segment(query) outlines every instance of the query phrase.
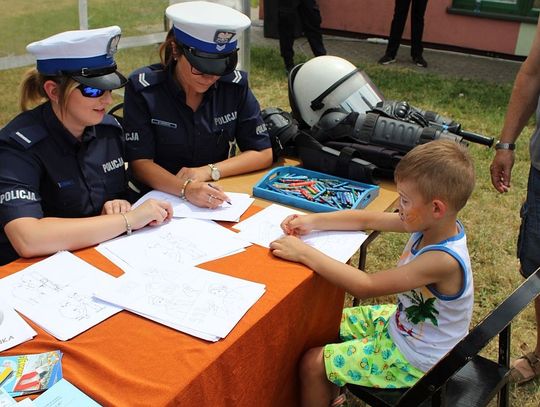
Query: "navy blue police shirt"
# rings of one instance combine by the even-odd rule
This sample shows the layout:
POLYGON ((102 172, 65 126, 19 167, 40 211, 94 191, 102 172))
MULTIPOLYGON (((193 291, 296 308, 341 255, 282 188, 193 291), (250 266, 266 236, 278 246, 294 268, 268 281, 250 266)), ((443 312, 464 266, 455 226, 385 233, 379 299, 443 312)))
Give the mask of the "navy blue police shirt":
POLYGON ((21 113, 0 131, 0 227, 0 264, 5 264, 19 257, 4 233, 4 226, 12 220, 23 217, 41 218, 46 217, 76 218, 100 215, 105 201, 125 198, 127 187, 127 179, 124 163, 124 147, 122 130, 116 119, 107 115, 99 125, 87 127, 80 142, 68 132, 53 112, 50 101, 31 110, 21 113))
POLYGON ((202 103, 194 113, 186 103, 186 95, 174 78, 174 65, 165 70, 162 64, 155 64, 138 70, 131 74, 125 89, 124 102, 124 125, 126 146, 126 156, 129 161, 140 159, 150 159, 174 175, 183 167, 197 167, 224 160, 235 154, 236 144, 241 151, 253 150, 260 151, 271 147, 270 140, 260 113, 259 103, 249 88, 246 73, 238 70, 221 78, 205 92, 202 103))

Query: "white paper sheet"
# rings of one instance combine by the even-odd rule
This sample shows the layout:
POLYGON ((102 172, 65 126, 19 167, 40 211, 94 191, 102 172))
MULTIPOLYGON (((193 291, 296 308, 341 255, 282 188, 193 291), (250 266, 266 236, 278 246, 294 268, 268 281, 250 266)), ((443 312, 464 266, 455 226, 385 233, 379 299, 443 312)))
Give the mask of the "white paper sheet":
POLYGON ((135 273, 125 274, 117 279, 113 285, 98 288, 95 292, 95 296, 105 301, 118 305, 176 329, 207 340, 213 340, 212 337, 223 338, 228 334, 247 311, 264 293, 265 285, 209 271, 197 267, 183 266, 179 269, 168 270, 164 268, 140 270, 135 273))
POLYGON ((220 221, 239 221, 240 217, 249 207, 255 201, 247 194, 230 192, 226 192, 230 199, 231 205, 225 202, 217 208, 213 209, 197 207, 189 202, 171 194, 159 191, 153 190, 146 194, 133 204, 133 208, 137 207, 146 200, 151 198, 159 200, 164 200, 170 202, 174 211, 173 217, 183 217, 201 219, 206 219, 220 221))
POLYGON ((151 267, 156 264, 167 269, 177 269, 182 265, 195 265, 239 252, 252 243, 238 238, 236 233, 219 225, 213 221, 185 218, 180 219, 174 219, 158 227, 148 227, 135 231, 131 236, 123 236, 98 245, 97 250, 126 272, 130 272, 132 268, 151 267))
MULTIPOLYGON (((8 349, 33 338, 37 334, 33 328, 21 317, 15 312, 15 310, 1 299, 0 300, 0 351, 8 349)), ((2 370, 0 366, 0 372, 2 370)))
MULTIPOLYGON (((268 248, 271 242, 285 235, 280 226, 281 222, 288 216, 292 214, 304 214, 303 212, 276 204, 272 204, 261 211, 234 226, 234 228, 240 230, 238 236, 245 240, 249 241, 268 248)), ((338 261, 345 262, 351 258, 367 238, 367 234, 362 231, 314 231, 306 235, 299 237, 305 242, 338 261)))
POLYGON ((103 272, 70 253, 64 252, 59 252, 16 273, 0 279, 0 297, 13 307, 56 338, 62 340, 68 340, 122 310, 121 309, 93 298, 92 294, 97 286, 110 284, 115 278, 103 272))

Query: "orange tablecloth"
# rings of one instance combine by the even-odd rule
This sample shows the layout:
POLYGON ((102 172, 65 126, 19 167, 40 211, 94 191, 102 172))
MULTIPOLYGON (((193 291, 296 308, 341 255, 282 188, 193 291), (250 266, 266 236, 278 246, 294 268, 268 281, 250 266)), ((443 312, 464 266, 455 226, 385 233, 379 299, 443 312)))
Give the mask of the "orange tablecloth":
MULTIPOLYGON (((303 266, 274 258, 267 249, 252 245, 245 252, 200 265, 202 268, 265 284, 266 292, 225 339, 212 344, 124 311, 66 342, 58 341, 29 321, 39 334, 34 339, 1 353, 2 356, 60 350, 65 354, 62 361, 64 377, 98 402, 106 406, 255 406, 283 407, 299 405, 297 364, 302 353, 309 348, 336 340, 345 293, 303 266)), ((120 276, 122 272, 94 249, 75 251, 76 255, 114 276, 120 276)), ((0 278, 20 270, 40 259, 25 260, 21 259, 0 268, 0 278)), ((259 209, 251 207, 247 214, 252 214, 259 209)))

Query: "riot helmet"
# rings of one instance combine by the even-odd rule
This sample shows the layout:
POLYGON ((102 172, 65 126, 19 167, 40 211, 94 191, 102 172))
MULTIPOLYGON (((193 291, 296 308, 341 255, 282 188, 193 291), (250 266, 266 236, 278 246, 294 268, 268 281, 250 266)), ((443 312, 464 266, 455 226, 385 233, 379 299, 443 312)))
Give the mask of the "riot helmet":
POLYGON ((313 58, 307 62, 294 67, 289 76, 289 99, 294 118, 310 127, 316 124, 327 109, 340 107, 348 112, 357 112, 362 113, 372 109, 377 103, 383 100, 382 94, 365 73, 361 71, 350 62, 340 57, 326 55, 313 58))

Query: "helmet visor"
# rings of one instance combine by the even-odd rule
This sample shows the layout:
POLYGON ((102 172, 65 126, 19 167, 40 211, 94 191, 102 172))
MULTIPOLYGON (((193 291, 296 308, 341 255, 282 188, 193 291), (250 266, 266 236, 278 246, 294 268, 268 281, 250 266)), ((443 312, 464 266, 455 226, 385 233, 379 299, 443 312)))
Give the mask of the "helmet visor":
POLYGON ((379 90, 375 87, 367 77, 363 75, 367 82, 347 97, 340 105, 346 112, 356 112, 363 113, 372 110, 377 104, 383 100, 383 97, 379 90))

